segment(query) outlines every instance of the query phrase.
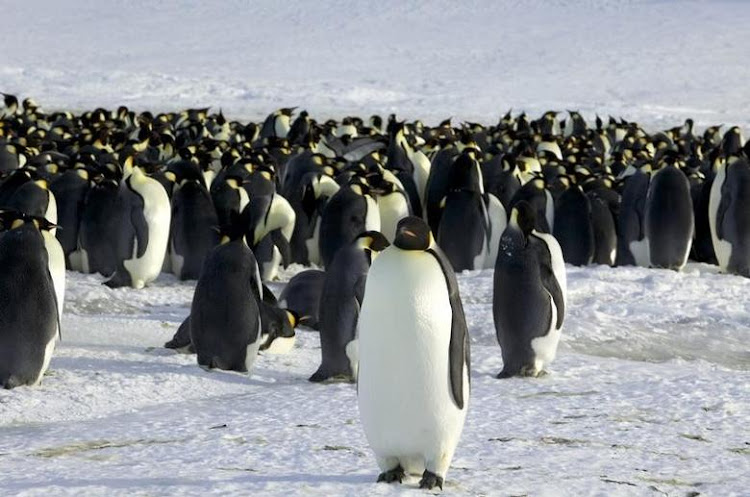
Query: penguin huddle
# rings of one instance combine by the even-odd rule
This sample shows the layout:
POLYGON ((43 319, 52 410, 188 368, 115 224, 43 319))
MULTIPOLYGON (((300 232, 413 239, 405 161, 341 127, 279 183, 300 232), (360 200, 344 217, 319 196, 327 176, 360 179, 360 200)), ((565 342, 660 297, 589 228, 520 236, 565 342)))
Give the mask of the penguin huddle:
POLYGON ((470 341, 455 272, 493 268, 493 318, 504 365, 497 378, 543 375, 555 357, 567 309, 565 264, 635 265, 681 270, 689 259, 718 264, 724 272, 750 276, 750 146, 735 127, 722 134, 717 126, 695 135, 693 123, 651 134, 633 122, 598 119, 591 127, 578 112, 547 112, 538 119, 508 113, 493 126, 445 121, 434 127, 377 116, 320 122, 290 107, 273 112, 261 123, 241 123, 201 108, 162 114, 101 109, 81 113, 44 113, 34 101, 7 95, 0 116, 0 258, 9 269, 0 279, 0 387, 39 384, 60 334, 66 269, 104 275, 106 286, 144 288, 166 271, 183 280, 197 280, 190 313, 166 347, 194 354, 200 367, 251 373, 259 351, 286 353, 293 349, 297 325, 302 324, 320 333, 321 361, 310 382, 357 381, 362 424, 381 470, 378 481, 400 483, 407 474, 421 475, 420 488, 442 487, 467 414, 470 389, 470 341), (266 284, 291 264, 316 267, 296 273, 277 298, 266 284), (14 291, 22 279, 27 291, 14 291))

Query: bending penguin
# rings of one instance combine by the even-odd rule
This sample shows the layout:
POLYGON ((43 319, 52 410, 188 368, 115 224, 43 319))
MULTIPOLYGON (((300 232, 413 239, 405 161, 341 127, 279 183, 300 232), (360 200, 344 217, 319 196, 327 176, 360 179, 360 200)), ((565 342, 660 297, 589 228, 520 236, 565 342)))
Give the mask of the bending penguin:
POLYGON ((544 367, 554 360, 564 318, 566 299, 566 276, 562 252, 558 243, 551 235, 537 232, 535 228, 535 211, 527 202, 521 201, 513 207, 509 224, 502 236, 495 269, 493 285, 493 315, 497 338, 502 350, 503 369, 497 377, 506 378, 518 375, 527 376, 538 376, 544 372, 544 367))
POLYGON ((359 235, 353 242, 337 251, 326 273, 320 300, 319 321, 322 361, 316 372, 308 379, 312 382, 319 382, 331 379, 342 379, 346 381, 356 381, 358 370, 358 353, 357 324, 364 295, 365 284, 369 268, 375 256, 390 245, 384 235, 376 231, 368 231, 359 235))
POLYGON ((0 387, 10 389, 23 385, 38 385, 48 367, 59 335, 59 315, 55 284, 50 273, 49 258, 41 230, 51 230, 54 226, 42 218, 29 216, 13 211, 0 212, 0 229, 8 230, 0 233, 0 267, 4 268, 0 278, 0 387))
POLYGON ((381 471, 378 482, 401 482, 406 474, 422 474, 419 487, 430 489, 442 486, 461 434, 468 407, 470 377, 469 336, 455 275, 447 258, 436 244, 427 224, 419 218, 411 216, 400 221, 393 244, 375 260, 369 272, 359 322, 360 362, 358 380, 358 404, 363 428, 381 471))

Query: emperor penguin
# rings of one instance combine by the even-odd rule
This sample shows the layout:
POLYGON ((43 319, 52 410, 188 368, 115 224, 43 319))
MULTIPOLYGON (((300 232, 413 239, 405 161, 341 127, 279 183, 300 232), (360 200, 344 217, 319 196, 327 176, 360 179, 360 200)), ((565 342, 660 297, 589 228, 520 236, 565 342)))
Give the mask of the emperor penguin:
POLYGON ((210 195, 200 176, 193 178, 185 178, 174 190, 171 201, 171 222, 169 246, 169 253, 172 272, 182 280, 198 279, 204 261, 210 251, 219 242, 219 221, 210 195))
POLYGON ((364 231, 380 231, 380 215, 376 202, 370 194, 370 189, 366 182, 355 176, 349 184, 337 191, 326 204, 321 217, 320 226, 319 242, 321 261, 325 267, 331 264, 337 251, 348 244, 364 231))
POLYGON ((593 261, 595 250, 595 243, 593 227, 591 221, 591 205, 590 200, 584 193, 580 186, 573 185, 562 193, 558 199, 555 213, 554 236, 560 244, 565 262, 578 266, 586 266, 593 261))
POLYGON ((535 230, 535 211, 526 201, 520 201, 512 210, 508 226, 502 236, 493 278, 493 315, 497 338, 502 351, 503 369, 497 378, 506 378, 518 375, 527 376, 538 376, 544 373, 544 369, 555 357, 565 313, 566 297, 566 276, 562 252, 559 245, 553 236, 535 230))
POLYGON ((86 194, 80 222, 77 248, 69 256, 72 269, 79 270, 84 273, 98 273, 109 278, 115 271, 118 263, 117 254, 117 246, 120 230, 119 224, 116 220, 120 214, 118 195, 119 184, 114 179, 104 179, 92 185, 86 194))
POLYGON ((190 340, 197 354, 197 361, 200 366, 209 369, 216 368, 251 373, 261 343, 262 325, 259 306, 263 298, 263 290, 258 265, 252 251, 243 240, 244 229, 233 229, 223 236, 219 244, 208 254, 194 292, 189 319, 190 340))
POLYGON ((655 173, 650 183, 644 211, 645 229, 646 237, 648 241, 650 266, 681 270, 686 263, 692 243, 694 231, 694 220, 692 200, 689 182, 684 173, 674 165, 668 164, 655 173))
POLYGON ((331 264, 327 269, 320 299, 319 324, 322 360, 320 366, 309 379, 312 382, 320 382, 331 379, 350 381, 356 381, 358 369, 358 351, 357 324, 364 293, 367 274, 371 264, 377 255, 390 244, 384 235, 376 231, 368 231, 361 234, 347 246, 337 251, 331 264))
POLYGON ((133 167, 131 174, 123 179, 118 196, 121 211, 117 244, 118 254, 118 263, 114 276, 104 283, 111 288, 127 286, 139 289, 157 278, 161 271, 168 243, 171 214, 170 200, 163 186, 156 180, 147 176, 139 167, 133 167))
POLYGON ((279 306, 290 310, 296 313, 300 318, 300 324, 305 326, 314 330, 319 330, 319 312, 320 304, 323 288, 325 284, 325 272, 317 269, 308 269, 293 276, 285 286, 279 297, 279 306))
POLYGON ((376 258, 368 274, 359 322, 359 349, 358 402, 362 426, 380 468, 379 482, 401 482, 406 474, 421 474, 420 488, 442 487, 462 431, 468 407, 470 383, 469 336, 456 278, 449 262, 435 242, 427 224, 420 218, 410 216, 400 221, 393 244, 376 258))
POLYGON ((649 187, 650 178, 649 174, 641 169, 634 169, 634 173, 625 179, 620 210, 617 222, 618 228, 616 258, 616 266, 631 265, 646 267, 650 266, 649 258, 648 241, 645 229, 645 208, 649 187))
POLYGON ((80 266, 73 267, 70 263, 70 256, 78 247, 79 229, 84 208, 86 195, 90 188, 89 173, 85 168, 78 168, 68 170, 53 180, 50 184, 50 190, 55 196, 57 202, 58 218, 58 225, 60 229, 55 233, 62 247, 69 269, 81 270, 80 266))
POLYGON ((750 165, 746 158, 730 160, 728 164, 721 163, 711 187, 708 213, 711 235, 715 252, 720 268, 725 272, 750 278, 750 165))
POLYGON ((4 269, 0 275, 0 387, 10 389, 23 385, 38 385, 48 367, 60 332, 59 323, 59 313, 55 283, 51 274, 48 251, 45 246, 45 239, 40 230, 49 231, 53 226, 43 218, 30 216, 14 211, 2 211, 0 216, 0 266, 4 269))
POLYGON ((499 200, 493 195, 484 192, 480 167, 475 155, 475 149, 471 148, 461 153, 452 165, 450 179, 436 236, 437 242, 456 271, 490 268, 494 265, 500 236, 505 228, 507 221, 505 210, 499 200))

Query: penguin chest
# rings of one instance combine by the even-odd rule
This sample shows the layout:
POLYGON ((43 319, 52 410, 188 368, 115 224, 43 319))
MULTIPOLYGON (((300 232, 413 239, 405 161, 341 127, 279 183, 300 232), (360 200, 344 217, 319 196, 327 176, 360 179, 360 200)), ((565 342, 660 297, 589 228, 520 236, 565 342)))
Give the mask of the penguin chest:
POLYGON ((358 382, 360 415, 368 439, 376 454, 405 455, 422 454, 431 447, 454 443, 460 434, 466 410, 460 411, 451 398, 449 372, 449 347, 451 328, 451 309, 445 279, 439 264, 430 254, 423 252, 404 252, 392 246, 374 261, 368 277, 359 325, 359 373, 358 382))
POLYGON ((399 220, 409 215, 409 208, 406 199, 402 193, 395 192, 390 194, 382 196, 378 198, 378 206, 381 224, 380 230, 391 243, 396 235, 396 228, 399 220))
POLYGON ((133 287, 139 288, 156 278, 161 271, 167 249, 171 211, 170 202, 165 190, 157 181, 150 178, 145 178, 133 184, 133 188, 142 198, 144 203, 143 212, 148 232, 148 245, 142 257, 135 256, 140 251, 136 240, 132 259, 124 261, 124 266, 131 275, 133 287))

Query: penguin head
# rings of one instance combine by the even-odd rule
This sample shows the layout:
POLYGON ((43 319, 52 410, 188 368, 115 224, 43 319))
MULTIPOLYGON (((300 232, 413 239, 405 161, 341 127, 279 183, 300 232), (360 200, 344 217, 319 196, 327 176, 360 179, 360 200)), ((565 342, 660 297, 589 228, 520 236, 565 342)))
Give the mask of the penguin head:
POLYGON ((426 222, 420 218, 413 216, 409 216, 400 220, 397 226, 396 234, 393 245, 403 250, 410 251, 419 250, 423 251, 428 249, 432 243, 433 237, 426 222))
POLYGON ((525 201, 519 201, 512 209, 509 222, 509 225, 520 230, 526 238, 534 229, 536 221, 536 217, 535 212, 529 203, 525 201))
POLYGON ((21 227, 27 224, 32 224, 37 230, 49 231, 57 227, 55 224, 40 216, 32 216, 16 210, 0 210, 0 231, 13 230, 21 227))
POLYGON ((368 259, 369 265, 374 260, 375 256, 387 248, 390 244, 384 235, 378 231, 366 231, 358 235, 354 243, 358 245, 365 253, 368 259))

